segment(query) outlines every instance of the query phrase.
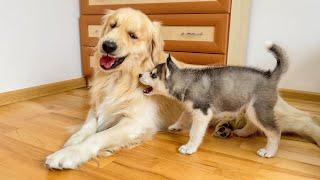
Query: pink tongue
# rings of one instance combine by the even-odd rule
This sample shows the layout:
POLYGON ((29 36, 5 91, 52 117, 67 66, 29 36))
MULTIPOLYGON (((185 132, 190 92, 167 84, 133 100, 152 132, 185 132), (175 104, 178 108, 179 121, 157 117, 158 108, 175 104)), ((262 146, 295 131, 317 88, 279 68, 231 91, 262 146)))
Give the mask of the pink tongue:
POLYGON ((115 62, 116 58, 108 56, 102 56, 100 59, 100 64, 103 68, 108 69, 112 68, 111 67, 115 62))

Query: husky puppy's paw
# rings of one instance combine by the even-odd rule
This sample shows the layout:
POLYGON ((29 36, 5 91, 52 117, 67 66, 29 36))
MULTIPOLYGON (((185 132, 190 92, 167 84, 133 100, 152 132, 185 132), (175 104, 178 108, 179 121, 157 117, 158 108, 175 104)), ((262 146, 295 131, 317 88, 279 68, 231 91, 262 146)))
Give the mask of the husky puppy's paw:
POLYGON ((179 151, 181 154, 187 154, 189 155, 195 153, 197 151, 197 147, 193 145, 187 144, 180 146, 179 151))
POLYGON ((266 150, 268 149, 262 148, 258 150, 257 153, 260 157, 270 158, 275 156, 276 152, 275 152, 268 150, 270 151, 266 150))

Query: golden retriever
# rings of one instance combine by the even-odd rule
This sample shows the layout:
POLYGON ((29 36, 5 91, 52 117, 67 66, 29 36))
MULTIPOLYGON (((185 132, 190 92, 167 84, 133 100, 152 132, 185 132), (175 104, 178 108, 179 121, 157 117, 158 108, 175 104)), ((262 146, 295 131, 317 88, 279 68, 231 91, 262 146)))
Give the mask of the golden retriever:
POLYGON ((91 107, 88 113, 87 119, 81 129, 70 137, 70 139, 65 143, 64 148, 48 156, 45 163, 49 168, 62 169, 73 169, 82 163, 87 161, 98 154, 99 150, 104 149, 110 152, 125 147, 135 145, 150 137, 156 132, 165 128, 175 120, 179 114, 180 110, 178 106, 171 105, 169 100, 159 97, 151 98, 143 95, 143 86, 138 82, 138 76, 141 72, 152 69, 163 54, 163 42, 160 36, 160 23, 150 21, 146 15, 139 11, 128 8, 124 8, 114 11, 109 11, 103 18, 103 29, 98 43, 96 48, 94 70, 94 77, 90 91, 91 99, 91 107), (166 108, 171 106, 170 110, 166 108))
MULTIPOLYGON (((160 23, 151 21, 146 15, 139 11, 128 8, 124 8, 113 11, 109 10, 103 19, 103 27, 100 38, 96 48, 94 70, 94 76, 90 92, 91 98, 91 107, 88 113, 87 118, 82 128, 71 136, 64 145, 62 149, 46 157, 45 163, 48 168, 61 169, 72 169, 76 168, 81 164, 96 156, 100 150, 111 153, 121 148, 134 146, 153 136, 156 132, 167 129, 169 125, 173 124, 182 111, 181 107, 169 100, 158 96, 150 97, 143 94, 144 87, 138 82, 138 77, 139 73, 151 70, 160 60, 164 59, 163 42, 160 35, 160 23)), ((286 118, 292 121, 311 121, 310 117, 295 110, 290 107, 290 113, 287 115, 282 113, 278 118, 286 118)), ((290 105, 284 104, 284 108, 290 105)))

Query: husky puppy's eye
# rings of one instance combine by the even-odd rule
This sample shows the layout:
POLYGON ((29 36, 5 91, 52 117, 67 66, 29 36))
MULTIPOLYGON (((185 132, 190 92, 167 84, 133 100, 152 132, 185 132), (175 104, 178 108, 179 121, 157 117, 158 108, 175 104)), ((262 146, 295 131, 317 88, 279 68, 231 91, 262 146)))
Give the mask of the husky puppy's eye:
POLYGON ((130 32, 128 33, 131 39, 138 39, 138 37, 132 32, 130 32))
POLYGON ((112 29, 116 27, 117 23, 116 25, 116 22, 112 23, 111 22, 110 26, 112 29))
POLYGON ((151 78, 153 79, 157 78, 157 75, 155 74, 151 74, 151 78))

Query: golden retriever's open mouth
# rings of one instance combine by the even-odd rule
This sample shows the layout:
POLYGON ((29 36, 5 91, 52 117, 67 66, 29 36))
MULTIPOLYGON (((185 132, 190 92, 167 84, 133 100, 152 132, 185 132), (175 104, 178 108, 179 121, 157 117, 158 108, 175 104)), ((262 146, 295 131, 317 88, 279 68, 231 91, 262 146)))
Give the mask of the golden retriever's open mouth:
POLYGON ((144 94, 150 94, 153 90, 154 89, 150 86, 147 86, 143 91, 144 94))
POLYGON ((125 60, 126 56, 118 58, 114 56, 108 55, 103 55, 100 59, 100 67, 105 70, 109 70, 114 68, 121 64, 125 60))

